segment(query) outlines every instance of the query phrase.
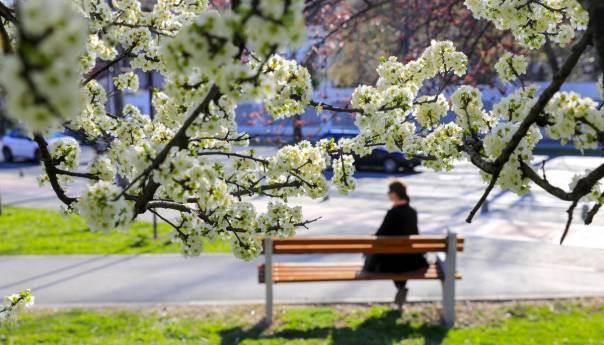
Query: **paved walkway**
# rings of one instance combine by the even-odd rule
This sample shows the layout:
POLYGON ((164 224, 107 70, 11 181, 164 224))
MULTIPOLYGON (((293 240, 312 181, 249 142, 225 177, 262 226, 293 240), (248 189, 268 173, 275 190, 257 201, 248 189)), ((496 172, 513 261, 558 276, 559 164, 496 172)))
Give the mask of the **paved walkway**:
MULTIPOLYGON (((207 304, 230 303, 261 303, 264 296, 263 286, 257 283, 256 266, 259 261, 244 263, 230 255, 208 254, 195 259, 186 259, 175 255, 37 256, 0 257, 0 296, 25 288, 32 288, 38 305, 84 305, 126 303, 147 304, 170 303, 198 303, 207 304)), ((530 242, 493 240, 477 237, 467 238, 466 250, 459 258, 459 269, 465 278, 458 283, 457 299, 511 299, 590 296, 604 296, 604 249, 582 249, 530 242)), ((277 303, 342 302, 386 302, 391 300, 395 290, 390 282, 339 282, 331 283, 282 284, 276 286, 275 295, 277 303)), ((410 284, 410 300, 439 300, 441 295, 440 284, 434 281, 415 281, 410 284)), ((337 255, 333 256, 291 256, 278 259, 302 261, 360 261, 360 256, 337 255)))

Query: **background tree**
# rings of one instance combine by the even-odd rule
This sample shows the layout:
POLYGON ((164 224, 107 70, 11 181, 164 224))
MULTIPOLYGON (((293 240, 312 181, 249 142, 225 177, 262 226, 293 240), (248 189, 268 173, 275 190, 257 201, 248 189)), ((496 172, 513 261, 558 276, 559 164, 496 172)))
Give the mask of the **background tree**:
POLYGON ((491 23, 477 20, 465 6, 463 0, 441 0, 428 2, 415 0, 357 1, 316 1, 307 3, 306 14, 307 20, 321 28, 315 32, 317 42, 305 57, 305 62, 312 63, 322 62, 321 56, 329 58, 330 75, 339 81, 341 77, 349 78, 337 84, 348 86, 375 81, 377 77, 375 69, 380 56, 396 56, 401 61, 406 62, 417 58, 430 40, 451 40, 469 59, 469 69, 464 77, 467 82, 491 82, 494 71, 492 67, 497 57, 502 51, 516 49, 509 33, 495 30, 491 23), (341 66, 352 65, 343 73, 338 73, 341 66))

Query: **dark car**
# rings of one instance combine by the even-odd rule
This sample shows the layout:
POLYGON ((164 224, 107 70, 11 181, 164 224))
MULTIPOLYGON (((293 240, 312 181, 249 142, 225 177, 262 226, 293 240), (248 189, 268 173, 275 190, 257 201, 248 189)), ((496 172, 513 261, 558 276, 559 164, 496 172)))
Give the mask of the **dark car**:
MULTIPOLYGON (((379 169, 389 173, 393 173, 401 170, 408 171, 413 171, 415 167, 421 164, 420 160, 416 158, 408 159, 406 157, 403 153, 397 152, 389 152, 382 147, 377 147, 368 155, 362 157, 355 155, 355 164, 358 168, 373 169, 379 169)), ((326 139, 333 138, 337 141, 341 138, 352 138, 358 135, 358 131, 341 129, 343 130, 331 130, 322 135, 320 139, 326 139)))

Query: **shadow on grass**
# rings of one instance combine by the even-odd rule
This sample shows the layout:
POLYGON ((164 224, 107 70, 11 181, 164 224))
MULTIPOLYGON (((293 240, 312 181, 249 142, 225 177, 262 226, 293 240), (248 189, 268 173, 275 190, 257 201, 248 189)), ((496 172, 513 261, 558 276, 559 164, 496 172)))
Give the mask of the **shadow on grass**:
POLYGON ((240 327, 234 327, 220 332, 221 340, 221 345, 235 345, 247 340, 265 341, 272 344, 281 342, 286 344, 294 340, 310 340, 314 342, 323 340, 328 341, 335 345, 389 345, 406 339, 423 340, 423 344, 430 345, 438 345, 442 343, 447 334, 447 329, 438 325, 426 324, 400 323, 400 312, 393 310, 387 312, 382 315, 368 318, 356 327, 345 326, 317 327, 302 330, 282 328, 268 334, 263 333, 267 328, 261 323, 247 329, 240 327))

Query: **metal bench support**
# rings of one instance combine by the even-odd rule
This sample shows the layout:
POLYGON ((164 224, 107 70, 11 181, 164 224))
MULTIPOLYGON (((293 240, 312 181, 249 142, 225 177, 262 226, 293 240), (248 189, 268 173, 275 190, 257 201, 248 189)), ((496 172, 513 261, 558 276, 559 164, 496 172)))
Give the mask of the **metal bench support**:
POLYGON ((453 327, 455 320, 455 294, 456 254, 457 234, 448 230, 447 235, 447 250, 444 268, 443 295, 443 320, 446 327, 453 327))
POLYGON ((272 271, 273 262, 272 264, 273 248, 273 242, 272 238, 267 237, 264 241, 264 249, 265 263, 264 267, 265 271, 264 280, 265 280, 266 296, 266 300, 265 321, 266 325, 270 325, 272 323, 273 311, 273 286, 272 271))

